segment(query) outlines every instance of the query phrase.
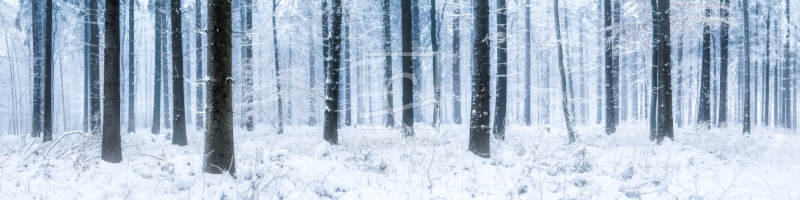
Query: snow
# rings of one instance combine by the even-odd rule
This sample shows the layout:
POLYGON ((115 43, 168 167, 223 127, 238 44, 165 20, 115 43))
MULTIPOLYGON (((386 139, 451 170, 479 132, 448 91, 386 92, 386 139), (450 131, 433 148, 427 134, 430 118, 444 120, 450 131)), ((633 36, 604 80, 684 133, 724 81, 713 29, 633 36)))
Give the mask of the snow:
POLYGON ((605 135, 602 126, 578 126, 578 142, 567 146, 566 130, 556 125, 549 133, 544 127, 508 126, 505 141, 492 140, 491 159, 480 158, 467 151, 468 132, 467 125, 444 125, 440 131, 417 130, 417 138, 437 142, 438 146, 401 143, 364 143, 365 139, 396 139, 402 134, 396 130, 365 130, 355 127, 345 127, 339 131, 340 145, 331 145, 322 140, 322 127, 285 127, 286 134, 277 135, 268 127, 258 127, 253 132, 237 129, 235 134, 236 176, 202 173, 203 134, 192 129, 188 134, 189 145, 182 147, 172 145, 165 135, 152 135, 147 128, 141 128, 135 133, 123 134, 123 163, 111 164, 99 159, 100 150, 99 137, 80 134, 69 134, 57 142, 42 143, 28 136, 0 135, 0 199, 796 199, 800 197, 800 138, 795 132, 759 127, 750 135, 741 135, 741 126, 707 129, 696 127, 677 128, 674 141, 666 140, 659 146, 648 140, 647 122, 625 122, 614 135, 605 135))

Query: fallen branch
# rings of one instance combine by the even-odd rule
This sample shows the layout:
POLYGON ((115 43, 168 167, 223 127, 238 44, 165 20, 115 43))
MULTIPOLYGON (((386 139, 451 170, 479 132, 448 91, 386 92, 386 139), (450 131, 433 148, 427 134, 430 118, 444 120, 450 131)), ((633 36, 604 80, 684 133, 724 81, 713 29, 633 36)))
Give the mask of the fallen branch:
MULTIPOLYGON (((83 136, 80 132, 76 131, 74 132, 66 133, 64 134, 58 139, 54 142, 53 143, 49 149, 48 147, 48 149, 43 156, 47 156, 47 154, 51 151, 53 147, 57 144, 65 137, 69 135, 75 134, 79 134, 83 136)), ((84 137, 86 137, 85 135, 84 137)))

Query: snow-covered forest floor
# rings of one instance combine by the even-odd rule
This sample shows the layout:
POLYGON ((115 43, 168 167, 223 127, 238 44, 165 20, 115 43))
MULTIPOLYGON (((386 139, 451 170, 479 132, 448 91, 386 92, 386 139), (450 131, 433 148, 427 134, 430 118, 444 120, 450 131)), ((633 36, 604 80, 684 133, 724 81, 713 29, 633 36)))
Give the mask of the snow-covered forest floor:
POLYGON ((647 122, 623 123, 616 134, 605 136, 602 126, 580 127, 578 143, 566 146, 566 130, 555 128, 548 132, 543 128, 511 126, 507 132, 506 141, 492 140, 492 158, 480 158, 467 151, 468 131, 467 126, 443 126, 441 132, 417 131, 417 137, 440 145, 377 145, 374 139, 397 138, 400 134, 396 131, 381 131, 345 128, 339 132, 340 145, 332 146, 322 140, 321 127, 287 127, 284 135, 276 135, 270 127, 258 127, 252 133, 237 128, 235 134, 237 177, 202 173, 203 159, 203 135, 191 126, 188 147, 172 146, 167 134, 153 135, 145 127, 132 134, 123 134, 123 163, 110 164, 100 160, 100 137, 91 137, 78 133, 54 135, 54 142, 44 144, 28 136, 0 135, 0 199, 311 199, 677 199, 800 199, 800 138, 797 133, 768 128, 758 128, 749 136, 742 135, 740 126, 718 129, 681 128, 676 131, 676 140, 657 145, 648 140, 647 122))

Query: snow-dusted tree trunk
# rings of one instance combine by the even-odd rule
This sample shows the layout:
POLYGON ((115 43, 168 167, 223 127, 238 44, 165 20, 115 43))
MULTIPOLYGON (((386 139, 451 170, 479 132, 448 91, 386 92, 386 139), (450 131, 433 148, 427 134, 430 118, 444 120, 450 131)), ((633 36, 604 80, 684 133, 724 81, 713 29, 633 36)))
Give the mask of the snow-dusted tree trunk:
POLYGON ((562 108, 565 118, 566 125, 570 144, 575 142, 575 137, 574 122, 573 118, 569 109, 570 101, 568 97, 566 71, 564 66, 563 49, 561 38, 561 33, 560 28, 559 17, 558 0, 554 0, 554 14, 556 34, 556 39, 558 42, 558 61, 559 71, 561 79, 562 104, 562 108))
POLYGON ((744 66, 744 77, 745 75, 744 84, 743 120, 743 133, 746 134, 750 133, 751 129, 751 98, 750 100, 751 92, 751 85, 750 81, 751 77, 750 70, 750 40, 749 17, 749 9, 748 0, 743 0, 742 7, 743 5, 744 41, 744 51, 745 57, 744 66))
POLYGON ((42 71, 44 63, 42 37, 43 32, 41 6, 42 1, 31 1, 31 13, 32 15, 31 32, 33 55, 33 89, 32 106, 33 110, 32 117, 32 128, 31 137, 39 137, 42 131, 43 126, 42 109, 43 105, 42 88, 42 78, 43 76, 42 71))
MULTIPOLYGON (((196 87, 196 120, 196 130, 201 132, 204 128, 204 119, 205 111, 203 97, 203 87, 205 85, 200 83, 204 76, 202 68, 203 64, 203 52, 202 39, 202 35, 199 31, 195 33, 196 69, 195 75, 196 87)), ((202 17, 201 12, 203 8, 201 0, 195 0, 195 29, 198 30, 202 29, 202 17)))
POLYGON ((172 144, 183 146, 187 145, 185 126, 186 117, 185 113, 184 92, 184 80, 183 53, 181 19, 181 0, 171 0, 171 5, 170 10, 171 16, 172 64, 172 71, 173 93, 172 98, 173 102, 172 111, 173 131, 172 144))
POLYGON ((391 84, 392 69, 392 65, 391 46, 392 46, 391 39, 391 21, 390 0, 382 0, 383 30, 383 52, 386 53, 384 64, 384 84, 389 85, 386 86, 385 97, 387 111, 384 124, 388 127, 393 127, 395 120, 393 116, 393 84, 391 84))
POLYGON ((342 13, 341 4, 341 0, 333 0, 332 11, 331 29, 330 48, 330 61, 326 76, 326 81, 325 81, 327 93, 326 99, 326 103, 324 133, 324 139, 330 143, 335 145, 338 144, 338 117, 339 91, 338 84, 339 86, 340 78, 339 72, 341 69, 342 65, 340 57, 341 53, 342 13))
POLYGON ((719 93, 718 120, 717 124, 720 126, 724 126, 727 122, 727 104, 728 60, 729 27, 728 19, 729 15, 728 9, 730 0, 720 0, 722 7, 719 12, 724 21, 721 24, 720 32, 721 37, 720 42, 720 61, 719 88, 720 86, 719 93))
POLYGON ((45 73, 43 77, 44 81, 44 97, 43 130, 43 142, 51 141, 53 132, 53 113, 54 109, 53 94, 53 37, 53 4, 52 0, 46 0, 45 9, 45 16, 44 49, 45 53, 44 68, 45 73))
MULTIPOLYGON (((104 88, 103 101, 103 130, 101 158, 105 161, 115 163, 122 162, 120 130, 120 95, 120 43, 120 21, 119 17, 120 13, 120 4, 119 0, 106 0, 105 3, 104 17, 105 33, 104 37, 105 41, 104 46, 104 79, 103 84, 104 88)), ((47 0, 49 3, 53 0, 47 0)))
MULTIPOLYGON (((281 80, 282 78, 280 73, 279 56, 279 52, 277 40, 277 34, 276 21, 275 14, 277 6, 277 0, 273 0, 272 9, 272 29, 273 37, 274 57, 275 71, 277 95, 278 121, 279 119, 277 134, 283 134, 283 113, 281 91, 281 80)), ((249 17, 253 14, 249 14, 247 18, 249 22, 248 26, 252 26, 251 17, 249 17)), ((252 50, 248 50, 249 54, 252 50)))
POLYGON ((497 40, 498 44, 497 51, 497 83, 496 88, 497 96, 495 102, 495 114, 493 130, 495 137, 503 141, 505 137, 506 107, 507 99, 507 37, 506 24, 507 18, 506 14, 507 10, 505 0, 498 0, 497 3, 498 10, 497 15, 497 32, 498 37, 497 40))
MULTIPOLYGON (((460 63, 461 65, 460 45, 461 41, 460 36, 460 20, 461 8, 459 5, 454 9, 453 26, 452 50, 453 56, 452 76, 453 92, 453 122, 456 124, 462 124, 461 109, 461 82, 460 63)), ((454 3, 458 3, 460 1, 456 0, 454 3)))
POLYGON ((529 127, 532 123, 531 112, 531 48, 531 21, 530 17, 531 15, 531 11, 530 7, 531 5, 530 0, 526 0, 524 5, 525 9, 525 64, 524 63, 525 69, 525 79, 524 110, 524 115, 525 125, 529 127))
POLYGON ((232 76, 232 39, 231 0, 208 0, 207 29, 212 31, 207 32, 208 55, 207 68, 208 80, 206 90, 208 107, 206 111, 207 115, 204 154, 204 172, 215 174, 220 174, 227 170, 232 175, 236 173, 234 155, 232 88, 233 83, 232 76))
POLYGON ((604 11, 605 39, 604 50, 605 62, 604 68, 605 74, 605 104, 606 134, 611 134, 616 132, 616 123, 615 118, 616 114, 615 103, 615 91, 613 86, 614 80, 613 60, 612 31, 613 30, 612 23, 612 15, 611 0, 604 0, 604 11))
POLYGON ((413 125, 414 127, 416 107, 415 108, 413 99, 416 90, 414 87, 412 80, 413 77, 406 77, 409 75, 415 76, 416 66, 412 66, 413 55, 407 55, 409 54, 413 54, 413 34, 415 33, 412 28, 417 21, 412 18, 414 8, 416 8, 416 0, 412 1, 401 1, 401 18, 402 40, 402 50, 404 55, 402 57, 402 69, 404 76, 402 80, 402 98, 403 112, 401 128, 402 128, 404 137, 414 137, 413 125))
MULTIPOLYGON (((710 110, 711 106, 710 97, 710 71, 711 65, 710 61, 711 57, 711 44, 710 23, 704 23, 703 30, 702 57, 700 85, 699 98, 698 124, 706 124, 710 123, 710 110)), ((704 16, 708 18, 711 12, 710 8, 706 8, 704 16)))
POLYGON ((135 93, 134 94, 135 86, 135 82, 134 51, 134 7, 135 5, 133 0, 128 0, 128 96, 128 113, 127 132, 132 134, 135 130, 135 93))
POLYGON ((89 20, 91 24, 90 27, 90 47, 91 74, 90 83, 91 87, 90 94, 90 103, 91 107, 90 111, 90 128, 93 134, 99 134, 101 129, 101 121, 100 108, 101 104, 100 99, 101 99, 100 92, 100 83, 98 82, 100 79, 100 56, 99 29, 98 16, 97 0, 90 0, 90 11, 89 20))
POLYGON ((473 0, 473 51, 472 58, 473 56, 472 91, 472 95, 470 127, 469 150, 476 155, 486 158, 489 158, 491 154, 490 149, 490 97, 490 51, 489 26, 489 5, 488 0, 473 0))

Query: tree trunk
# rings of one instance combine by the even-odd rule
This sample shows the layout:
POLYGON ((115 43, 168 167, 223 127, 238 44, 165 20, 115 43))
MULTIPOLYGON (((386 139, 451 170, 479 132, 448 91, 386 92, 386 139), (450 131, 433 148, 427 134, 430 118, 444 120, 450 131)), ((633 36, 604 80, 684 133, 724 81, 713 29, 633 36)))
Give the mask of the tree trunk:
MULTIPOLYGON (((433 121, 432 125, 438 129, 441 122, 441 78, 439 62, 439 44, 437 39, 438 31, 437 33, 438 28, 436 18, 436 6, 435 4, 436 0, 429 0, 431 4, 430 15, 431 24, 430 29, 432 50, 434 54, 432 62, 433 68, 434 97, 435 99, 433 117, 433 121)), ((504 10, 500 12, 505 12, 504 10)))
POLYGON ((490 55, 489 24, 489 5, 488 0, 475 0, 473 3, 473 49, 473 55, 472 92, 473 90, 471 107, 469 149, 471 152, 480 157, 489 158, 491 154, 490 149, 490 89, 490 55))
POLYGON ((559 17, 558 0, 554 0, 554 14, 556 33, 556 39, 558 42, 558 59, 559 71, 561 79, 562 104, 562 108, 565 118, 566 125, 569 139, 568 143, 571 144, 576 141, 575 140, 574 120, 569 109, 570 102, 568 96, 566 77, 566 71, 564 65, 563 47, 562 44, 559 17))
POLYGON ((506 20, 506 0, 498 0, 497 3, 498 10, 497 15, 497 28, 498 36, 497 40, 498 44, 497 51, 497 83, 496 88, 497 96, 495 102, 495 116, 493 129, 495 137, 501 140, 505 139, 506 104, 507 100, 507 53, 506 20))
POLYGON ((401 18, 402 40, 402 50, 404 55, 402 57, 402 69, 403 73, 402 86, 402 97, 403 111, 401 127, 405 137, 413 137, 415 133, 413 129, 416 109, 413 99, 416 90, 412 81, 415 77, 416 65, 412 67, 413 51, 413 36, 414 32, 412 27, 417 21, 415 16, 412 20, 412 14, 416 7, 416 0, 410 1, 402 1, 401 6, 401 18))
POLYGON ((104 91, 103 98, 103 124, 102 151, 101 156, 104 161, 114 163, 122 162, 120 130, 120 96, 120 54, 121 50, 120 45, 120 21, 119 17, 120 13, 120 4, 119 0, 106 0, 104 14, 105 23, 104 64, 104 76, 103 87, 104 91))
POLYGON ((391 40, 391 21, 390 0, 382 0, 383 26, 384 30, 383 35, 383 50, 385 54, 384 67, 384 83, 386 86, 385 96, 386 106, 387 112, 385 118, 385 123, 386 127, 395 127, 395 120, 393 112, 393 92, 392 75, 392 71, 391 40))
POLYGON ((531 32, 531 22, 530 18, 531 14, 530 6, 531 6, 530 0, 526 0, 525 3, 525 65, 524 63, 525 69, 525 79, 524 110, 524 115, 525 125, 529 127, 532 123, 531 114, 531 32))
POLYGON ((327 92, 326 103, 324 133, 324 139, 334 145, 338 145, 338 119, 339 89, 338 87, 340 80, 339 70, 340 72, 342 65, 340 58, 341 51, 342 15, 342 11, 341 0, 333 0, 332 10, 332 14, 330 46, 331 58, 329 68, 326 75, 326 88, 327 92))
POLYGON ((101 130, 101 121, 100 108, 101 104, 100 99, 101 99, 100 92, 100 57, 99 28, 97 4, 97 0, 90 0, 90 14, 89 18, 91 23, 90 32, 91 37, 90 42, 91 47, 90 49, 91 71, 91 89, 90 93, 91 115, 90 114, 91 121, 90 125, 92 134, 99 134, 101 130))
POLYGON ((763 98, 763 124, 765 127, 769 126, 770 121, 769 120, 769 104, 770 100, 769 97, 770 87, 769 83, 770 79, 770 70, 771 66, 770 61, 770 30, 771 12, 768 7, 766 13, 767 14, 766 21, 765 20, 766 26, 766 42, 765 53, 766 55, 764 59, 764 72, 763 79, 764 83, 763 98))
POLYGON ((31 1, 32 11, 31 9, 32 17, 31 29, 32 39, 34 64, 33 69, 33 100, 32 105, 33 109, 32 118, 32 128, 31 137, 39 137, 42 131, 43 125, 42 106, 43 108, 42 85, 43 77, 42 70, 44 66, 43 50, 42 37, 43 33, 42 16, 41 1, 31 1))
POLYGON ((155 17, 154 29, 155 29, 154 35, 155 35, 154 47, 155 51, 154 59, 155 61, 154 88, 153 113, 152 120, 151 133, 156 134, 160 134, 161 114, 161 103, 162 69, 162 59, 160 59, 162 55, 162 47, 161 28, 161 24, 160 24, 162 16, 159 10, 161 6, 160 1, 155 1, 155 7, 156 9, 154 13, 155 17))
MULTIPOLYGON (((83 54, 84 62, 84 113, 82 123, 83 132, 89 132, 90 120, 90 113, 91 113, 89 104, 90 100, 90 93, 91 83, 90 79, 91 75, 90 60, 90 22, 89 18, 90 12, 83 11, 84 16, 83 18, 84 22, 83 25, 84 33, 83 37, 84 56, 83 54)), ((84 9, 89 10, 89 0, 84 0, 84 9)))
POLYGON ((620 113, 620 92, 619 88, 620 80, 619 82, 620 74, 620 60, 619 35, 621 34, 622 26, 620 22, 620 17, 621 9, 620 0, 614 0, 613 23, 614 28, 612 30, 613 33, 612 38, 612 61, 611 65, 612 79, 611 85, 613 93, 612 92, 612 97, 614 113, 612 117, 614 124, 616 131, 616 126, 619 125, 620 113))
MULTIPOLYGON (((720 89, 719 94, 718 119, 717 126, 724 126, 727 122, 727 90, 728 68, 728 58, 729 28, 729 24, 722 21, 720 31, 721 31, 720 50, 721 50, 720 55, 721 56, 720 63, 719 85, 720 89)), ((719 10, 724 21, 728 21, 729 15, 728 9, 730 0, 720 0, 724 7, 719 10)))
MULTIPOLYGON (((790 83, 791 74, 790 51, 790 30, 788 27, 785 38, 784 51, 784 63, 782 75, 783 75, 782 79, 783 83, 782 90, 782 100, 783 98, 782 107, 783 113, 782 119, 784 128, 792 128, 790 121, 791 121, 792 107, 790 83)), ((786 0, 786 8, 785 12, 787 24, 791 24, 790 21, 790 1, 786 0)))
POLYGON ((204 173, 220 174, 227 170, 231 175, 235 175, 234 145, 233 131, 232 80, 232 38, 231 2, 227 0, 208 0, 207 29, 216 31, 209 31, 207 35, 208 53, 207 57, 212 59, 208 59, 207 69, 208 79, 206 90, 208 106, 206 110, 207 115, 205 141, 205 160, 204 173))
MULTIPOLYGON (((244 104, 244 124, 247 131, 251 131, 254 130, 253 104, 254 96, 253 76, 252 43, 251 33, 252 27, 252 0, 244 0, 241 10, 243 14, 241 20, 245 34, 242 40, 242 49, 241 49, 244 77, 244 104)), ((277 62, 278 57, 275 57, 275 62, 277 62)))
POLYGON ((352 73, 351 75, 350 54, 350 26, 349 9, 343 6, 344 18, 343 28, 344 30, 344 61, 345 71, 344 80, 343 93, 345 97, 344 106, 345 111, 344 114, 344 126, 352 126, 352 100, 351 95, 353 84, 352 86, 351 81, 352 73))
POLYGON ((654 18, 658 24, 659 28, 655 39, 658 41, 659 59, 657 63, 660 72, 658 81, 660 86, 658 92, 658 129, 654 139, 660 144, 665 136, 674 141, 673 130, 672 103, 671 79, 670 40, 670 17, 668 12, 669 10, 669 0, 657 0, 657 6, 653 6, 657 16, 654 18))
MULTIPOLYGON (((272 16, 272 26, 273 37, 274 57, 275 71, 277 95, 277 100, 278 116, 279 122, 278 127, 277 134, 283 134, 283 119, 281 91, 281 80, 282 78, 280 74, 279 56, 279 52, 277 40, 277 32, 275 14, 277 5, 276 2, 278 0, 273 0, 272 11, 273 15, 272 16)), ((252 22, 249 22, 247 26, 252 26, 252 22)), ((248 20, 250 21, 252 20, 250 16, 248 16, 248 20)), ((252 51, 251 49, 247 51, 252 51)))
POLYGON ((167 47, 170 46, 170 39, 168 35, 169 30, 167 22, 169 18, 168 14, 163 13, 163 9, 169 9, 165 2, 163 2, 160 7, 159 11, 161 15, 161 21, 159 21, 161 28, 160 34, 162 42, 160 47, 163 54, 159 55, 158 58, 162 60, 162 72, 161 76, 162 82, 162 98, 163 108, 162 113, 164 122, 164 129, 172 129, 171 125, 170 104, 170 94, 169 90, 170 80, 170 73, 168 55, 171 53, 167 47))
POLYGON ((612 15, 611 0, 604 0, 605 47, 605 90, 606 100, 605 104, 606 120, 606 134, 611 134, 616 132, 616 122, 615 96, 613 84, 614 84, 613 56, 612 35, 612 15))
MULTIPOLYGON (((419 18, 420 13, 419 8, 419 0, 411 0, 411 36, 412 50, 403 52, 421 52, 421 22, 419 18)), ((419 82, 412 83, 413 90, 412 101, 416 103, 417 102, 421 102, 422 92, 422 85, 421 81, 422 77, 422 64, 418 55, 412 55, 412 66, 413 70, 411 72, 416 80, 419 82)), ((422 106, 412 106, 413 110, 413 122, 423 122, 424 118, 422 108, 422 106)), ((410 105, 408 104, 404 102, 404 105, 410 105)), ((409 124, 410 128, 414 126, 409 124)))
POLYGON ((131 133, 135 132, 135 99, 135 76, 134 65, 135 63, 134 56, 134 7, 135 5, 133 0, 128 0, 128 53, 128 123, 127 132, 131 133))
POLYGON ((53 91, 52 87, 53 83, 53 19, 52 9, 53 5, 52 0, 46 0, 45 9, 45 32, 44 49, 45 53, 44 68, 45 72, 44 77, 44 99, 43 132, 43 142, 51 141, 53 132, 53 91))
POLYGON ((744 50, 745 58, 744 67, 745 65, 744 74, 745 77, 744 82, 744 92, 743 113, 744 111, 743 120, 743 133, 746 134, 750 133, 751 129, 751 116, 750 118, 751 110, 751 90, 750 77, 751 79, 750 70, 750 44, 749 13, 749 9, 748 0, 743 0, 742 7, 743 5, 744 37, 744 50))
POLYGON ((173 101, 173 118, 173 131, 172 144, 183 146, 187 145, 185 125, 186 118, 184 106, 184 80, 183 53, 181 21, 181 0, 171 0, 171 7, 170 11, 172 16, 171 18, 172 36, 172 71, 173 93, 172 97, 173 101))
MULTIPOLYGON (((698 124, 702 124, 707 126, 710 122, 710 78, 710 68, 711 50, 710 46, 711 40, 710 28, 710 24, 705 23, 703 28, 702 59, 701 76, 700 81, 699 102, 699 106, 698 124)), ((710 8, 706 8, 704 16, 708 18, 711 12, 710 8)))
MULTIPOLYGON (((203 98, 203 90, 205 84, 201 84, 201 81, 204 77, 202 66, 203 56, 202 35, 199 31, 195 33, 196 61, 196 70, 195 74, 196 82, 196 123, 196 130, 201 132, 204 128, 204 112, 205 108, 203 98)), ((201 18, 202 19, 201 11, 203 7, 200 0, 195 0, 195 28, 198 30, 202 29, 201 22, 202 24, 201 18)))

